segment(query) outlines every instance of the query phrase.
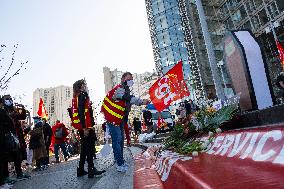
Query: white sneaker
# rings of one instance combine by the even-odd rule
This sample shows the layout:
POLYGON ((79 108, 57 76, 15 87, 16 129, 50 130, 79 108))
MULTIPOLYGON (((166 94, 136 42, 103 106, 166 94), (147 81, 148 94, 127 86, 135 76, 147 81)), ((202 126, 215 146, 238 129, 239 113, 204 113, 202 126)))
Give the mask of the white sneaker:
POLYGON ((121 166, 128 168, 129 168, 129 165, 126 163, 125 163, 121 166))
POLYGON ((122 165, 121 166, 117 166, 117 168, 116 168, 118 172, 126 172, 128 169, 129 168, 122 165))
POLYGON ((5 185, 1 185, 0 188, 1 189, 10 189, 14 186, 9 184, 3 184, 5 185))

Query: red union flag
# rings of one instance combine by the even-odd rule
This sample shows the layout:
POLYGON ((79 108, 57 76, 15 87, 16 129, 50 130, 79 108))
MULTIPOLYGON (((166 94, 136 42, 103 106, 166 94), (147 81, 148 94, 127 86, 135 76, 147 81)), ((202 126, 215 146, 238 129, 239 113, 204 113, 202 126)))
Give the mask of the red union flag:
POLYGON ((162 111, 169 106, 172 102, 182 98, 190 95, 189 90, 188 92, 187 86, 184 80, 182 68, 182 61, 180 61, 170 70, 161 78, 154 83, 149 90, 150 98, 153 104, 157 110, 161 112, 162 111))
POLYGON ((47 120, 48 116, 48 115, 43 102, 42 98, 40 98, 39 107, 39 108, 37 112, 38 116, 42 118, 46 118, 47 120))
POLYGON ((279 58, 283 68, 284 68, 284 50, 282 46, 279 42, 280 41, 276 41, 277 47, 279 54, 279 58))

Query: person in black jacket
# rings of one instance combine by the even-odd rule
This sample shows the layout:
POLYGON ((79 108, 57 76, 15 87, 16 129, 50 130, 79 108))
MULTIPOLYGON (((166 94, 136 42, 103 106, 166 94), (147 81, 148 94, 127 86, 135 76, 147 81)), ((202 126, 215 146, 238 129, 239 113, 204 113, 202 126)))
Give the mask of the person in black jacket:
POLYGON ((16 112, 14 108, 12 99, 10 95, 6 95, 2 98, 0 98, 0 155, 0 186, 3 185, 5 180, 9 183, 13 183, 14 181, 9 180, 8 162, 13 161, 14 163, 17 176, 18 179, 28 178, 31 176, 23 174, 21 167, 22 158, 23 158, 26 145, 23 136, 23 131, 21 127, 21 124, 18 119, 22 119, 25 113, 24 111, 20 112, 16 112), (19 142, 19 146, 15 149, 11 149, 7 146, 6 139, 7 134, 13 134, 17 138, 19 142), (23 115, 20 114, 23 113, 23 115))
POLYGON ((48 167, 49 163, 50 163, 49 160, 49 148, 51 144, 52 132, 51 126, 48 124, 46 118, 42 118, 43 128, 44 139, 46 151, 47 151, 47 156, 48 157, 44 158, 44 166, 47 167, 48 167))
POLYGON ((147 132, 148 134, 152 132, 153 128, 152 115, 151 111, 147 110, 146 109, 143 113, 144 122, 147 128, 147 132))
MULTIPOLYGON (((85 80, 77 80, 73 85, 73 93, 74 97, 78 97, 78 115, 82 129, 79 130, 81 141, 81 150, 80 155, 79 166, 77 169, 77 177, 79 177, 88 174, 88 178, 93 178, 95 174, 96 175, 100 175, 106 171, 101 171, 97 170, 94 166, 93 159, 95 156, 95 145, 96 137, 95 130, 92 128, 87 128, 87 125, 90 124, 90 123, 86 123, 85 117, 86 119, 85 111, 86 103, 88 103, 89 99, 88 93, 87 92, 85 80), (84 171, 84 165, 87 158, 88 166, 88 172, 84 171)), ((94 123, 94 119, 92 113, 91 115, 92 109, 92 108, 89 103, 89 111, 86 112, 91 114, 87 115, 92 119, 90 120, 92 126, 94 123)))
POLYGON ((277 76, 276 81, 276 85, 279 89, 280 91, 280 99, 281 97, 283 101, 284 99, 284 72, 282 72, 277 76))
POLYGON ((0 150, 0 186, 4 185, 5 184, 5 180, 7 177, 6 165, 8 162, 10 158, 10 154, 9 154, 8 150, 5 145, 5 136, 9 133, 14 131, 13 122, 13 121, 8 114, 4 109, 3 100, 1 96, 0 99, 0 150))

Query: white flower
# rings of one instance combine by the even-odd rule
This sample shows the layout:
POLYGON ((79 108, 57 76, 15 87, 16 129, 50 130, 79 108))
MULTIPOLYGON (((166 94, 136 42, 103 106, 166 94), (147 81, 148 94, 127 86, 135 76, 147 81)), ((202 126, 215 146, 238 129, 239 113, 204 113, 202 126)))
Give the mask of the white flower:
POLYGON ((210 138, 211 137, 215 134, 214 133, 210 131, 208 134, 210 138))
POLYGON ((204 150, 208 149, 207 148, 210 143, 210 141, 208 140, 206 140, 202 143, 201 148, 204 150))
POLYGON ((192 154, 193 157, 197 157, 198 156, 198 152, 197 151, 193 151, 192 154))
POLYGON ((191 121, 194 126, 195 126, 196 130, 197 131, 201 129, 201 126, 196 118, 197 117, 192 116, 191 121))
POLYGON ((210 142, 208 139, 204 141, 204 143, 207 147, 210 143, 210 142))
POLYGON ((217 128, 216 131, 216 133, 221 133, 223 131, 219 128, 217 128))
POLYGON ((201 146, 201 147, 203 150, 207 149, 207 146, 204 142, 201 146))

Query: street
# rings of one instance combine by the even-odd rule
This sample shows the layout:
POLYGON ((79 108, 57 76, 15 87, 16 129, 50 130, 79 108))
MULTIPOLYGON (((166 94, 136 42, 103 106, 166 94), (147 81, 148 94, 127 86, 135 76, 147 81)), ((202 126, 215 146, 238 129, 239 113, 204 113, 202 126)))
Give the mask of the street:
MULTIPOLYGON (((102 189, 100 188, 107 189, 133 189, 133 167, 134 169, 133 155, 141 152, 141 149, 134 147, 128 147, 130 148, 125 148, 124 155, 126 161, 129 166, 129 170, 125 173, 120 173, 116 171, 116 166, 114 165, 113 154, 111 153, 106 157, 99 157, 95 161, 95 167, 100 170, 105 169, 106 173, 99 177, 95 177, 94 179, 90 179, 86 176, 81 177, 77 178, 76 173, 76 167, 78 166, 79 156, 72 158, 66 162, 63 162, 59 164, 53 164, 46 170, 38 172, 31 172, 31 178, 26 180, 17 182, 13 188, 16 189, 66 189, 102 189)), ((87 166, 85 169, 87 170, 87 166)))

